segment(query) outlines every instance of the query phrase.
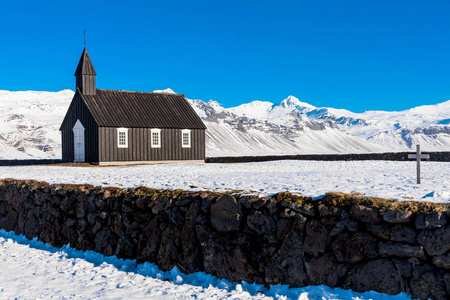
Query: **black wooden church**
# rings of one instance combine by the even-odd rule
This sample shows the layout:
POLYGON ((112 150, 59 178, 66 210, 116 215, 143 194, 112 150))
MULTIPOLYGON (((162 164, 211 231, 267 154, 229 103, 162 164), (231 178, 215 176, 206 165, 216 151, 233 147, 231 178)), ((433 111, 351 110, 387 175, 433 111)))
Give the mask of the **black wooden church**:
POLYGON ((203 161, 205 157, 205 125, 183 95, 163 93, 97 89, 95 82, 96 72, 85 47, 75 73, 76 79, 76 91, 60 128, 62 135, 62 158, 64 162, 90 162, 96 164, 117 164, 182 161, 203 161))

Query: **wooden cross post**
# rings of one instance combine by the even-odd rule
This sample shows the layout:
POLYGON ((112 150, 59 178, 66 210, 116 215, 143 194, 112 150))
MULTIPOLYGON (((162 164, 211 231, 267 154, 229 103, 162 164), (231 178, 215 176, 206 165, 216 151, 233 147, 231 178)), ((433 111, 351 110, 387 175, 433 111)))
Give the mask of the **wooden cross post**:
POLYGON ((420 184, 421 182, 421 176, 420 165, 421 159, 430 159, 430 155, 428 154, 421 154, 420 145, 417 145, 416 148, 416 154, 410 154, 408 155, 408 159, 416 159, 417 161, 417 184, 420 184))

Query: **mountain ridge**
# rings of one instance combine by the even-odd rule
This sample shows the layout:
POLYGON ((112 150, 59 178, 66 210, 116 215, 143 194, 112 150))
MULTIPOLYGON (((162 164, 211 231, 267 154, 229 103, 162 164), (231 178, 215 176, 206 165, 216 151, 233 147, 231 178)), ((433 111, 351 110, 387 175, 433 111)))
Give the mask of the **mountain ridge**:
MULTIPOLYGON (((207 156, 269 155, 280 154, 350 153, 404 151, 413 149, 418 142, 425 151, 450 151, 450 100, 433 105, 425 105, 398 112, 370 111, 355 113, 348 110, 313 106, 293 96, 289 96, 276 104, 266 101, 253 101, 229 108, 225 108, 217 101, 187 100, 207 125, 207 156)), ((59 126, 67 110, 74 92, 70 90, 55 92, 29 91, 0 91, 0 158, 6 159, 53 158, 61 157, 59 126)), ((170 88, 154 92, 175 93, 170 88)))

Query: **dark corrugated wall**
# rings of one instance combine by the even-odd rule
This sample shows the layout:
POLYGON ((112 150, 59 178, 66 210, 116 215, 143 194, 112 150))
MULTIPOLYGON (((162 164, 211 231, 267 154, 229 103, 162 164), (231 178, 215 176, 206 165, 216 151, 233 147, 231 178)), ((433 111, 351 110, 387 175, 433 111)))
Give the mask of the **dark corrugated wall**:
POLYGON ((99 127, 99 162, 120 161, 149 161, 172 160, 205 160, 205 129, 195 129, 191 130, 191 148, 182 148, 181 133, 181 129, 161 129, 161 148, 151 148, 150 139, 150 128, 128 128, 128 148, 117 148, 117 128, 105 127, 99 127))
POLYGON ((77 120, 79 119, 85 128, 85 158, 87 162, 98 162, 99 155, 98 148, 98 127, 92 115, 85 104, 78 91, 77 91, 71 103, 62 125, 61 127, 62 141, 62 160, 65 162, 70 162, 74 160, 74 139, 73 128, 77 120))
POLYGON ((85 95, 94 95, 96 94, 95 77, 96 76, 90 75, 78 75, 80 76, 76 76, 76 87, 80 89, 81 92, 85 95))

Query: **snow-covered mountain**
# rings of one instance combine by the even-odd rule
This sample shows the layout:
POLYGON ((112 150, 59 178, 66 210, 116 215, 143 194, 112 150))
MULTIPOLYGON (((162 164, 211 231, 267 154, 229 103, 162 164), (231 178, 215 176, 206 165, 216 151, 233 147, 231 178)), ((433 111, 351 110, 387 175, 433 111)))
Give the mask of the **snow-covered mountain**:
MULTIPOLYGON (((225 108, 219 103, 215 101, 188 100, 207 125, 207 156, 242 155, 271 155, 313 153, 348 153, 402 151, 413 149, 415 144, 420 143, 424 151, 450 151, 450 101, 435 105, 423 106, 400 112, 369 111, 362 113, 354 113, 346 110, 329 108, 317 108, 290 95, 278 104, 264 101, 255 101, 235 107, 225 108)), ((60 136, 59 127, 72 98, 73 91, 66 90, 58 92, 42 92, 28 91, 20 92, 0 91, 0 159, 53 158, 60 158, 60 136)), ((170 88, 156 92, 174 93, 170 88)))
POLYGON ((42 158, 61 158, 61 136, 59 128, 73 96, 74 92, 70 90, 64 90, 59 92, 22 91, 18 92, 0 91, 0 159, 19 159, 42 158))
POLYGON ((450 101, 435 105, 423 106, 400 112, 369 111, 362 113, 354 113, 346 110, 330 108, 317 108, 294 97, 290 96, 277 104, 269 102, 255 101, 232 108, 224 108, 218 103, 211 100, 207 103, 197 100, 191 101, 198 114, 202 116, 209 129, 208 138, 215 141, 207 145, 209 152, 218 155, 259 155, 305 153, 345 153, 399 151, 406 151, 414 148, 416 144, 421 144, 424 151, 450 151, 450 101))
POLYGON ((224 108, 218 103, 214 101, 204 102, 200 100, 189 100, 191 104, 204 121, 207 128, 207 156, 240 155, 274 155, 308 153, 341 153, 382 151, 387 149, 371 144, 360 138, 350 134, 338 128, 334 122, 329 120, 314 120, 306 116, 304 112, 311 110, 315 107, 299 101, 294 97, 290 96, 277 105, 267 102, 256 101, 233 108, 224 108))
POLYGON ((354 135, 362 138, 371 143, 376 144, 397 151, 402 151, 414 148, 416 144, 421 144, 423 148, 429 151, 450 151, 450 100, 439 104, 416 107, 408 110, 397 112, 369 111, 358 114, 345 110, 341 110, 329 108, 325 108, 313 110, 307 113, 307 117, 319 120, 333 120, 341 129, 354 135))

